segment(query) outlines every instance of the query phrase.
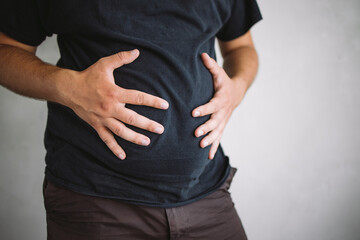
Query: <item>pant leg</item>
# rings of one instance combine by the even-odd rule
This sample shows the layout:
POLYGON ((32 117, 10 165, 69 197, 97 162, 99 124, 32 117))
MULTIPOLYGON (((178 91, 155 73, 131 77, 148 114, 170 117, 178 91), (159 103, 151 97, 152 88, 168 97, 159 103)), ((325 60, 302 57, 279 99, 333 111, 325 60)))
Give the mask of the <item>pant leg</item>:
POLYGON ((134 240, 165 240, 169 239, 167 220, 164 208, 155 208, 124 203, 116 200, 90 196, 81 194, 58 187, 44 179, 43 190, 46 213, 47 229, 47 239, 50 240, 110 240, 134 240))

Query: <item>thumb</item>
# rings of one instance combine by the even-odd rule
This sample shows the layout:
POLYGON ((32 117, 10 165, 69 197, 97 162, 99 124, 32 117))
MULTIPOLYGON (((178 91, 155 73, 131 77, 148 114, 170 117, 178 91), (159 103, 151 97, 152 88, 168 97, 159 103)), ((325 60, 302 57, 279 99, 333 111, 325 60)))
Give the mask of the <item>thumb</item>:
POLYGON ((213 77, 217 77, 219 73, 219 66, 215 60, 216 59, 211 58, 207 53, 204 53, 202 54, 203 62, 206 67, 210 72, 213 76, 213 77))
POLYGON ((139 55, 139 51, 138 49, 134 49, 130 51, 122 51, 112 55, 105 57, 104 56, 105 65, 111 69, 112 70, 113 70, 122 66, 125 64, 128 64, 134 61, 139 55))

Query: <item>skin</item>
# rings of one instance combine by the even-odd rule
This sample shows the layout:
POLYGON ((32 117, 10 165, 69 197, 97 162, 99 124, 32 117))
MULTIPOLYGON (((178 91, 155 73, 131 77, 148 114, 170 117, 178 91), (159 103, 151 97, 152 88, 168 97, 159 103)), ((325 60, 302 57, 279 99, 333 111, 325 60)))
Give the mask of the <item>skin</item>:
MULTIPOLYGON (((113 73, 115 69, 135 61, 140 53, 136 48, 133 55, 130 51, 123 51, 100 59, 83 71, 77 71, 61 68, 47 63, 35 56, 37 47, 24 44, 0 32, 0 84, 12 91, 27 97, 59 103, 70 108, 82 119, 94 128, 99 136, 111 151, 122 160, 126 158, 126 154, 123 148, 116 141, 113 134, 139 145, 147 145, 151 142, 148 137, 126 127, 122 122, 159 134, 163 133, 164 127, 160 124, 125 107, 125 103, 149 106, 165 110, 169 107, 168 102, 161 98, 140 91, 122 88, 115 84, 113 73)), ((257 55, 249 32, 238 38, 227 42, 218 41, 224 60, 223 68, 218 65, 214 59, 207 58, 204 52, 201 56, 205 65, 213 75, 214 85, 216 93, 209 103, 195 108, 192 113, 195 118, 195 110, 200 111, 200 116, 211 114, 211 118, 195 130, 195 135, 199 137, 199 131, 203 130, 203 135, 209 133, 200 143, 203 148, 206 140, 212 146, 208 155, 211 160, 218 147, 225 126, 234 110, 240 103, 246 91, 255 77, 257 69, 257 55)))
POLYGON ((247 33, 233 40, 225 42, 219 40, 219 46, 224 60, 223 67, 219 66, 216 61, 205 53, 201 54, 202 59, 205 65, 213 76, 213 80, 215 91, 214 97, 206 104, 196 107, 192 112, 193 117, 205 116, 211 114, 210 119, 198 127, 194 132, 195 136, 198 137, 208 134, 200 141, 200 146, 203 148, 211 144, 208 158, 213 159, 219 145, 222 135, 232 113, 241 102, 244 97, 246 92, 254 80, 258 69, 258 56, 253 43, 250 30, 247 33))

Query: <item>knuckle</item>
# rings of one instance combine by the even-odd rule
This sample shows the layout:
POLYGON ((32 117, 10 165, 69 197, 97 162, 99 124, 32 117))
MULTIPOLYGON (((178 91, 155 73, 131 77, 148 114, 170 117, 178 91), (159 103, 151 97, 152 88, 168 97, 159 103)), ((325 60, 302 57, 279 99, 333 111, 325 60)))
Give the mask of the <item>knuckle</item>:
POLYGON ((204 123, 204 128, 207 132, 211 131, 214 127, 213 119, 210 119, 205 125, 204 123))
POLYGON ((101 110, 106 111, 104 112, 108 112, 110 110, 110 106, 112 106, 107 102, 102 102, 100 105, 101 110))
POLYGON ((108 97, 113 98, 115 98, 117 95, 117 91, 113 89, 108 89, 106 93, 108 97))
POLYGON ((107 145, 110 150, 115 151, 117 147, 117 143, 115 142, 113 141, 115 140, 109 139, 107 145))
POLYGON ((105 144, 109 146, 111 142, 111 140, 107 137, 103 137, 102 139, 105 144))
POLYGON ((137 104, 142 105, 144 102, 144 94, 138 93, 136 97, 136 103, 139 103, 137 104))
POLYGON ((134 114, 132 114, 128 116, 128 123, 132 125, 136 122, 136 115, 134 114))
POLYGON ((217 121, 218 120, 212 119, 211 123, 211 127, 214 128, 217 126, 217 121))
POLYGON ((97 122, 90 120, 89 123, 89 125, 93 127, 94 129, 98 131, 97 128, 98 130, 98 126, 97 122))
POLYGON ((115 55, 117 55, 122 62, 124 60, 126 56, 125 57, 126 53, 124 52, 119 52, 115 55))
POLYGON ((102 69, 106 68, 107 64, 106 65, 107 59, 107 57, 103 57, 99 59, 96 63, 96 65, 102 69))
POLYGON ((100 65, 105 61, 106 57, 102 57, 98 59, 95 63, 95 64, 100 65))
POLYGON ((123 128, 119 127, 117 127, 114 129, 114 133, 119 136, 121 136, 123 132, 123 128))
POLYGON ((99 123, 97 119, 93 117, 88 120, 89 125, 90 125, 95 129, 97 129, 99 127, 99 123))
POLYGON ((209 135, 210 141, 212 144, 217 137, 218 135, 218 133, 217 129, 213 129, 215 130, 212 130, 210 137, 209 135))

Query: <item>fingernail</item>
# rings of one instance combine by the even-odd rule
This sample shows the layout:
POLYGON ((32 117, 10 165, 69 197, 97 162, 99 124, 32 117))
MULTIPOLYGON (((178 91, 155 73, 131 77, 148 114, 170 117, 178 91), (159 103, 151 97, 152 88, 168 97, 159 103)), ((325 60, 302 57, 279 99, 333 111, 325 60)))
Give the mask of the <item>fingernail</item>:
POLYGON ((155 130, 155 132, 160 134, 161 132, 162 134, 163 130, 161 127, 157 127, 155 130))
POLYGON ((141 145, 148 145, 149 141, 147 139, 143 139, 141 143, 143 144, 141 145))
POLYGON ((203 144, 203 147, 205 147, 209 144, 208 143, 206 140, 203 144))
POLYGON ((200 130, 199 132, 198 130, 198 137, 199 137, 204 134, 204 131, 200 130))
POLYGON ((137 55, 139 51, 136 49, 135 49, 131 51, 132 56, 133 55, 137 55))
POLYGON ((119 157, 121 160, 124 160, 125 156, 121 153, 120 152, 119 157))
POLYGON ((200 115, 200 112, 197 110, 196 112, 195 110, 194 117, 196 117, 200 115))
POLYGON ((169 104, 166 102, 162 102, 161 104, 161 108, 166 109, 168 108, 169 104))

